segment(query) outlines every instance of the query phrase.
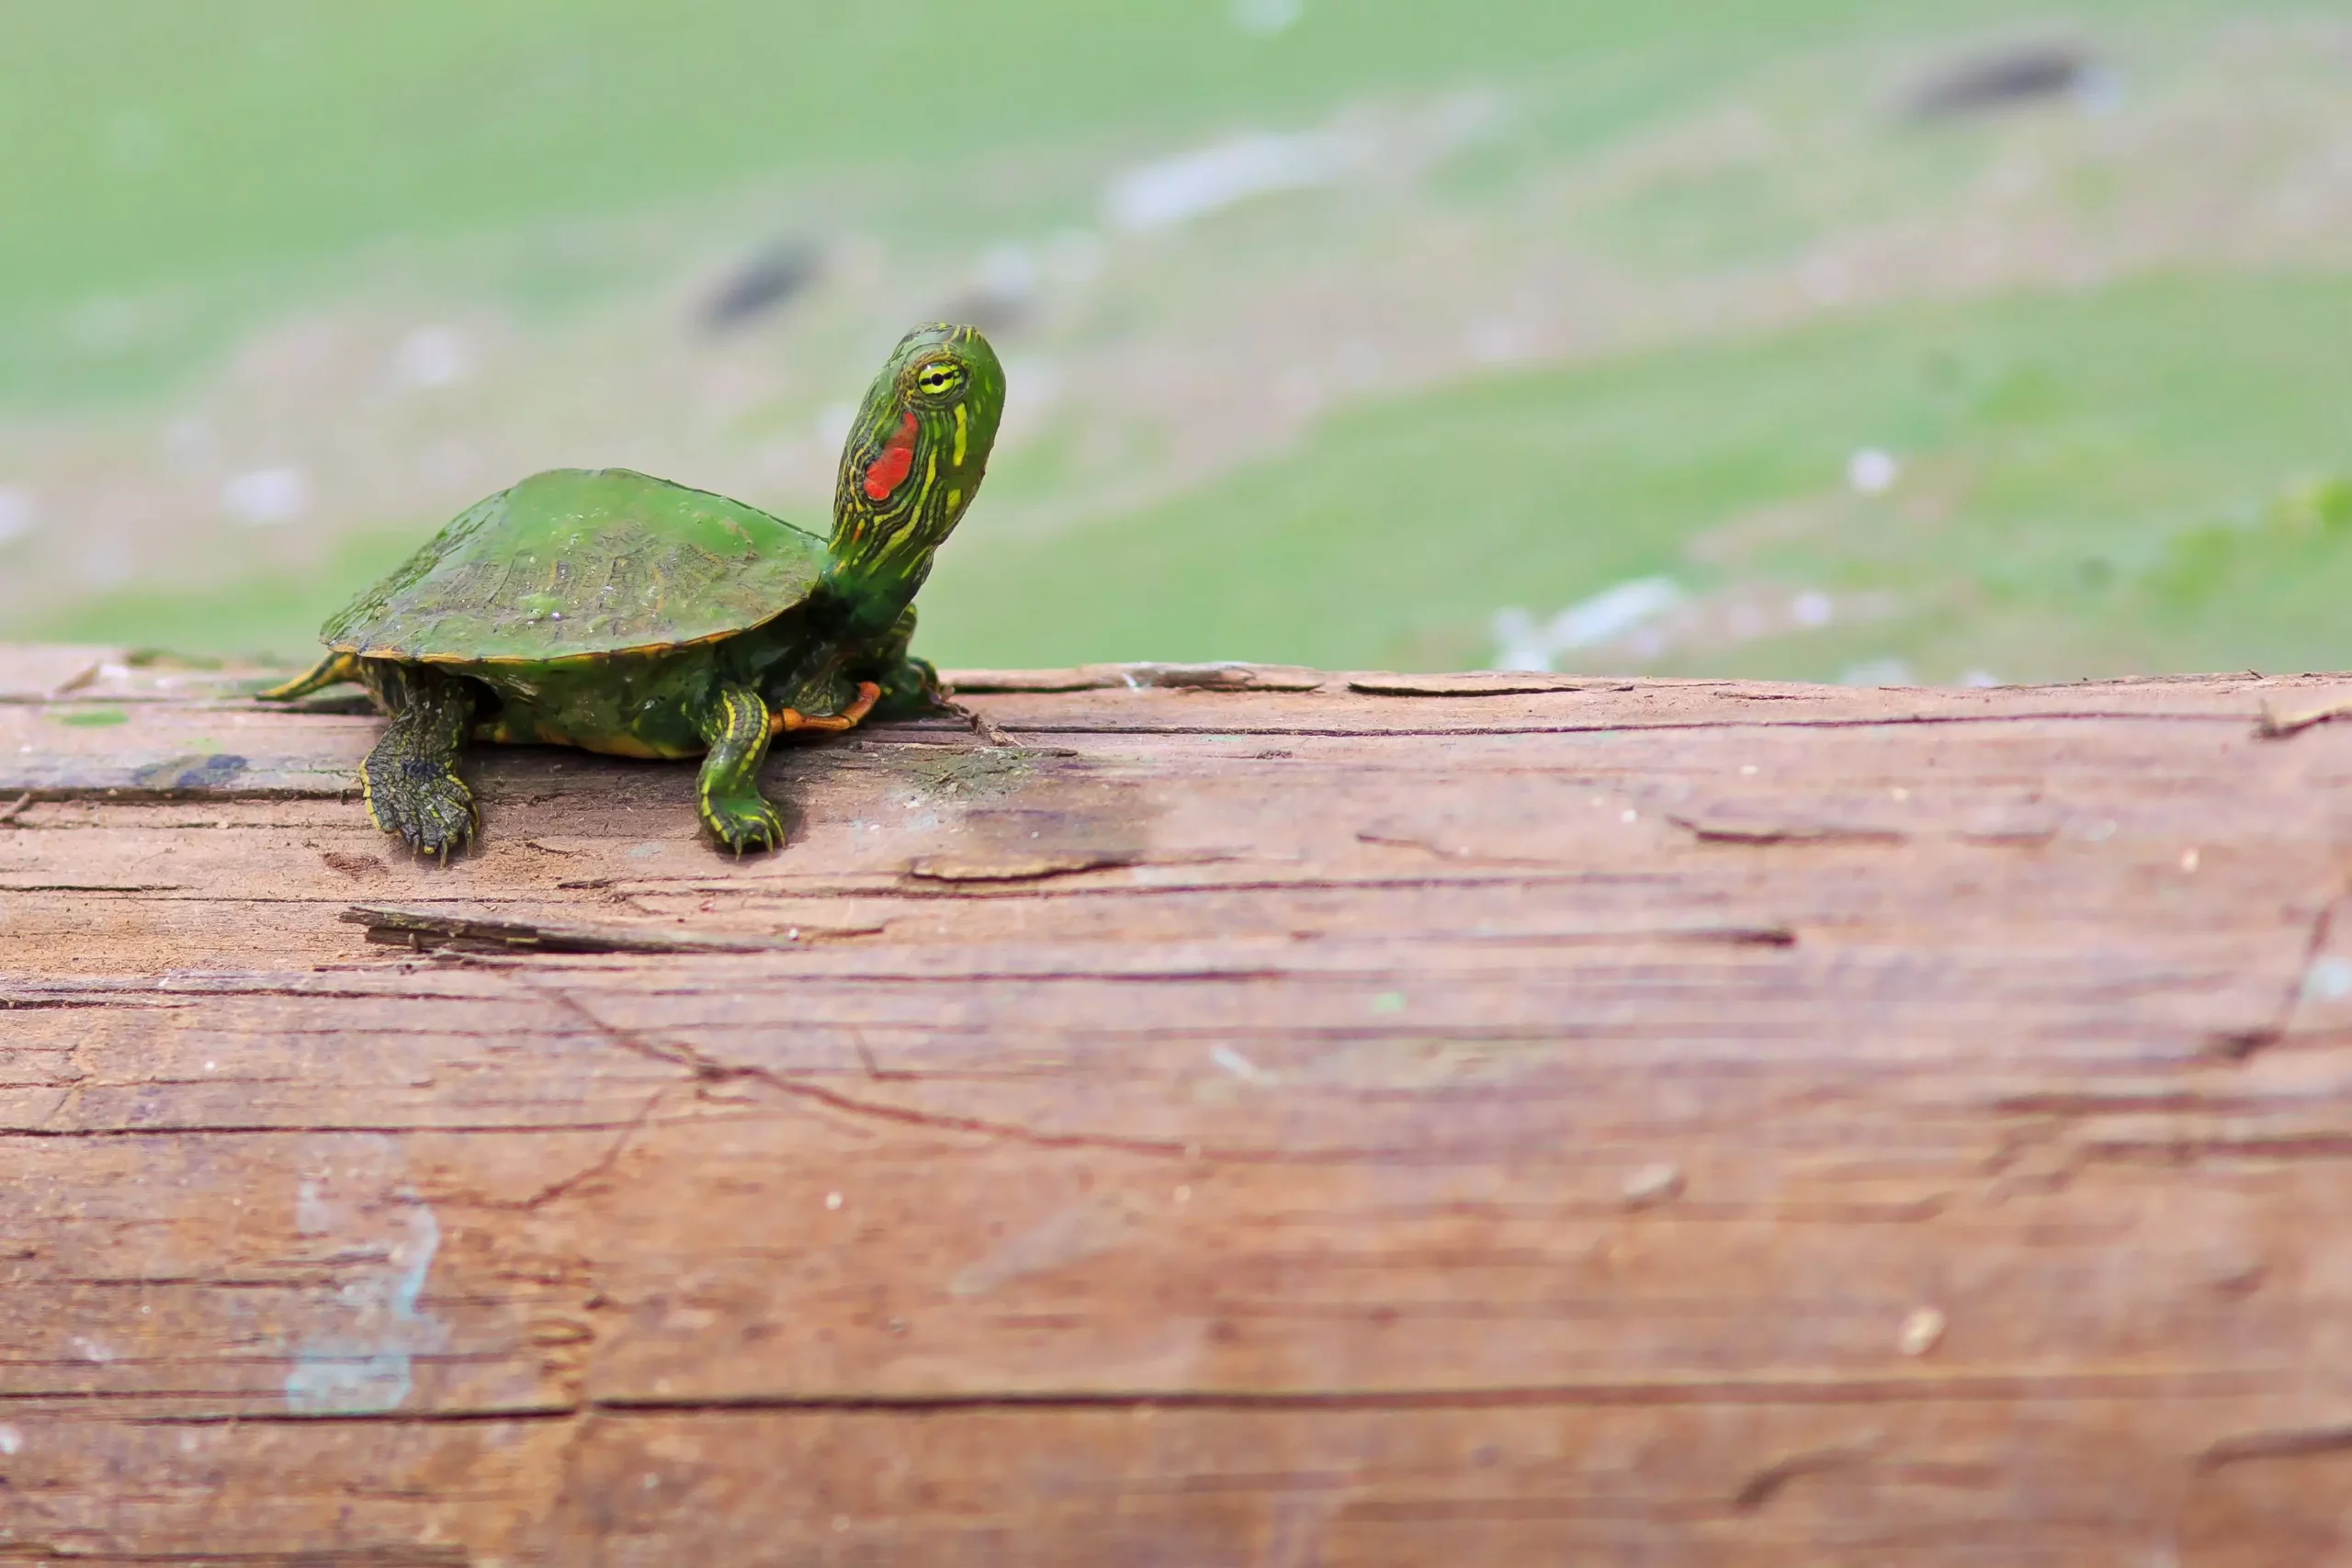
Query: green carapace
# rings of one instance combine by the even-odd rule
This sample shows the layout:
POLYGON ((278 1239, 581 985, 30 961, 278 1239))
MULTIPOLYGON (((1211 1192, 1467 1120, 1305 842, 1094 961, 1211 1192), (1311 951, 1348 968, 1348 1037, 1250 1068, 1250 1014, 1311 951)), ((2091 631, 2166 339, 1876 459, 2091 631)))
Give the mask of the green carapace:
POLYGON ((932 666, 909 655, 917 589, 980 484, 1005 398, 998 357, 977 330, 943 324, 917 329, 900 343, 866 394, 843 449, 830 541, 735 501, 624 469, 556 470, 536 475, 462 513, 409 560, 325 623, 326 660, 264 699, 290 700, 345 679, 363 682, 390 721, 361 769, 371 819, 420 852, 445 856, 474 837, 478 817, 458 763, 469 741, 566 745, 636 758, 703 758, 695 797, 700 818, 725 849, 779 848, 786 827, 756 783, 773 735, 847 730, 869 714, 915 713, 946 701, 932 666))

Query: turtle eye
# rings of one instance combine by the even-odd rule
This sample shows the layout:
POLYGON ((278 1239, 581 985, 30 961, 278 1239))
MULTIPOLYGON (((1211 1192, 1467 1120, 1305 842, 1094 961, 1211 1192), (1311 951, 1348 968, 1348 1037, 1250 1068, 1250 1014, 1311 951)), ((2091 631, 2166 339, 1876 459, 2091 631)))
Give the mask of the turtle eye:
POLYGON ((916 376, 916 388, 921 393, 930 396, 941 396, 954 391, 963 384, 965 374, 962 367, 952 361, 942 360, 922 367, 916 376))

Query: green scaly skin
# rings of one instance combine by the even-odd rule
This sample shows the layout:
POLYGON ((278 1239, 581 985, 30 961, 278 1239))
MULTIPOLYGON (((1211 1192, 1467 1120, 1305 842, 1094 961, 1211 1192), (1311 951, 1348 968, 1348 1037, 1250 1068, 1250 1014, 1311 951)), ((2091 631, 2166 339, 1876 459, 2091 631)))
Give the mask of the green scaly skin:
POLYGON ((359 675, 392 719, 362 764, 361 777, 368 814, 379 829, 400 834, 415 851, 446 859, 452 850, 462 850, 476 833, 478 821, 470 792, 457 772, 458 755, 471 728, 477 695, 469 682, 428 666, 363 660, 359 675))
POLYGON ((706 759, 697 782, 697 813, 720 839, 741 853, 744 848, 775 849, 785 843, 786 829, 780 815, 757 789, 757 775, 770 739, 770 713, 758 691, 748 685, 726 684, 718 688, 716 710, 706 715, 706 759))
MULTIPOLYGON (((727 636, 570 657, 532 658, 533 626, 486 626, 477 640, 499 650, 482 657, 379 657, 358 646, 341 646, 311 671, 262 695, 286 701, 342 680, 360 679, 392 721, 362 768, 371 818, 420 852, 443 855, 473 838, 477 818, 457 765, 465 741, 564 744, 622 756, 705 759, 696 793, 698 817, 721 846, 738 852, 782 847, 786 826, 755 781, 775 728, 846 728, 863 716, 861 687, 879 688, 872 712, 890 717, 936 709, 947 701, 933 668, 908 652, 916 622, 912 600, 979 486, 1005 400, 1002 370, 984 337, 971 328, 936 325, 908 334, 870 387, 843 446, 831 533, 812 586, 769 618, 727 636)), ((501 559, 484 512, 503 495, 465 513, 411 563, 328 625, 328 641, 361 610, 379 610, 395 592, 423 592, 427 615, 491 614, 508 604, 517 563, 501 559), (433 551, 472 523, 489 562, 436 602, 433 551), (504 595, 492 605, 484 581, 504 595)), ((662 482, 616 471, 541 475, 504 495, 569 485, 560 520, 574 542, 602 525, 596 498, 628 480, 632 497, 662 482)), ((556 554, 539 572, 547 603, 579 606, 585 592, 556 554)), ((797 531, 719 497, 700 497, 745 521, 710 525, 741 536, 746 525, 797 531)), ((565 536, 534 518, 532 546, 565 536)))

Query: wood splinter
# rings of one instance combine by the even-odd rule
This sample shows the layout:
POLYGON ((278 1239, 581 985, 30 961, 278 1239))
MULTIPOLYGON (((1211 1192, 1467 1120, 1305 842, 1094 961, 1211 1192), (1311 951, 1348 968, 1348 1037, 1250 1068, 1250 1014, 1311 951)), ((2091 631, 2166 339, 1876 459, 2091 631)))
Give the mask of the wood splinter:
POLYGON ((2352 700, 2342 700, 2301 712, 2282 713, 2266 702, 2257 716, 2255 732, 2259 739, 2284 739, 2317 726, 2352 714, 2352 700))
POLYGON ((951 697, 943 702, 945 710, 962 720, 978 735, 991 746, 1009 749, 1020 749, 1019 741, 976 709, 951 697))
POLYGON ((341 921, 367 926, 369 942, 416 948, 448 947, 461 951, 526 952, 573 953, 737 953, 798 950, 819 937, 874 934, 883 927, 797 928, 786 937, 654 931, 615 926, 548 921, 383 906, 352 906, 341 913, 341 921))

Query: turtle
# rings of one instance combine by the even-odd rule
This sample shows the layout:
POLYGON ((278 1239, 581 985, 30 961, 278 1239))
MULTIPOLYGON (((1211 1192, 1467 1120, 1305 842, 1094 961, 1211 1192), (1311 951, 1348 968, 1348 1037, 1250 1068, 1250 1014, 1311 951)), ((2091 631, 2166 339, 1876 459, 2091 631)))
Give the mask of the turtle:
POLYGON ((980 485, 1005 401, 1004 371, 987 339, 973 327, 934 322, 906 334, 868 389, 842 446, 830 541, 745 503, 625 468, 555 469, 533 475, 464 511, 407 560, 323 624, 327 656, 304 674, 257 694, 265 701, 288 702, 345 680, 362 683, 389 722, 359 770, 367 809, 376 827, 443 861, 476 838, 479 817, 458 764, 468 742, 562 745, 638 758, 700 758, 696 814, 724 850, 781 849, 787 829, 756 783, 772 736, 848 731, 864 719, 955 705, 933 666, 908 652, 916 620, 912 600, 980 485))

